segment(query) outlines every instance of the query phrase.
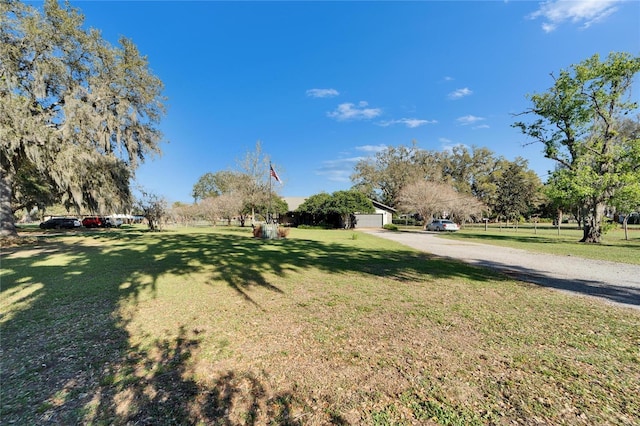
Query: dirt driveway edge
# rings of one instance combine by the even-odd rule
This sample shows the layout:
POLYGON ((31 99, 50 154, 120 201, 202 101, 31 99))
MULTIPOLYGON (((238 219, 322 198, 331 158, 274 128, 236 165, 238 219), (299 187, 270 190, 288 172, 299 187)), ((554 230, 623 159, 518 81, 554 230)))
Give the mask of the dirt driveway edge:
POLYGON ((382 230, 366 230, 365 232, 383 238, 395 241, 418 250, 480 266, 500 271, 515 279, 573 293, 599 298, 606 301, 640 310, 640 266, 620 263, 588 259, 572 256, 561 256, 471 242, 441 238, 436 233, 426 232, 398 232, 382 230))

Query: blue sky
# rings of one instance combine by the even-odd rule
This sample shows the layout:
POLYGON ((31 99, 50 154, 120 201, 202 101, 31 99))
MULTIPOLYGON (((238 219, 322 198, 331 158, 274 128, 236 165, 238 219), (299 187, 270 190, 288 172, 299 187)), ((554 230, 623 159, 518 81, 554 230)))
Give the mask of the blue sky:
POLYGON ((486 147, 509 160, 522 155, 543 180, 554 164, 543 158, 541 145, 522 146, 526 139, 510 126, 516 119, 513 115, 529 107, 526 94, 547 90, 552 84, 551 74, 598 53, 603 57, 613 50, 640 54, 640 1, 486 1, 358 2, 78 1, 70 1, 86 16, 86 25, 101 30, 105 38, 115 44, 121 35, 130 38, 148 58, 152 70, 165 84, 168 112, 160 126, 168 142, 162 144, 163 156, 148 160, 137 172, 138 182, 145 188, 174 201, 192 202, 191 189, 201 175, 231 168, 261 140, 263 151, 271 157, 284 184, 274 186, 282 196, 305 196, 350 188, 354 163, 388 146, 409 145, 414 139, 421 149, 444 150, 458 144, 486 147))

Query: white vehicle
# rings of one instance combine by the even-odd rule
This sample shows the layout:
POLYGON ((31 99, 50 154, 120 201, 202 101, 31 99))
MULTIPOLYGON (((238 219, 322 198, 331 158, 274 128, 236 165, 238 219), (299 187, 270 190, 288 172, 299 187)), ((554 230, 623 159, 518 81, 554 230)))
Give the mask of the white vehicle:
POLYGON ((451 232, 459 230, 459 226, 455 223, 449 220, 433 220, 427 227, 427 231, 449 231, 451 232))
POLYGON ((107 224, 108 227, 120 227, 123 223, 122 219, 118 218, 110 217, 106 217, 105 220, 107 224))

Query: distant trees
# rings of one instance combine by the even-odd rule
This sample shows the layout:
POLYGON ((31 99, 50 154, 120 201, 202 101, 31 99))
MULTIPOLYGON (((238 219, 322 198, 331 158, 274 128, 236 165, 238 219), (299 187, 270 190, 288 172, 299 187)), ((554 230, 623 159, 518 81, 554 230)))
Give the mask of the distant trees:
POLYGON ((502 173, 497 182, 496 198, 493 204, 494 212, 499 217, 504 218, 507 222, 511 220, 517 222, 521 216, 532 211, 539 200, 538 194, 542 186, 536 174, 526 170, 526 161, 520 164, 515 162, 509 164, 508 168, 502 173))
POLYGON ((253 221, 257 212, 261 213, 264 218, 288 212, 288 206, 277 194, 277 189, 271 185, 270 164, 270 157, 262 152, 261 142, 257 141, 254 151, 250 151, 239 161, 235 170, 229 170, 214 172, 209 172, 200 177, 193 187, 192 196, 196 202, 200 202, 203 216, 210 218, 212 216, 228 218, 238 216, 243 227, 248 217, 253 221))
POLYGON ((150 154, 158 152, 161 135, 157 126, 164 112, 161 81, 149 71, 147 60, 130 40, 122 38, 118 47, 109 46, 97 30, 83 30, 83 17, 77 10, 67 5, 64 9, 54 0, 45 0, 42 11, 18 1, 0 1, 0 131, 0 235, 15 235, 14 209, 21 206, 46 205, 59 200, 70 208, 95 210, 129 204, 131 200, 129 182, 138 164, 150 154))
MULTIPOLYGON (((391 147, 384 150, 371 159, 363 160, 356 164, 355 171, 351 178, 354 183, 353 189, 360 190, 374 199, 409 212, 418 212, 427 220, 435 214, 446 215, 459 221, 478 218, 484 213, 495 216, 500 209, 498 205, 498 192, 502 185, 511 186, 509 179, 502 179, 503 174, 513 165, 519 167, 530 190, 529 201, 537 200, 541 186, 540 181, 536 174, 527 168, 527 163, 520 158, 510 161, 496 155, 487 148, 457 146, 447 152, 432 152, 419 149, 414 142, 411 147, 391 147), (446 200, 457 200, 453 204, 446 200)), ((529 214, 531 209, 522 209, 521 214, 529 214)))
POLYGON ((209 172, 200 177, 194 186, 192 192, 193 199, 197 202, 206 198, 218 196, 227 193, 232 193, 241 191, 248 185, 248 176, 236 171, 225 170, 213 173, 209 172))
POLYGON ((418 180, 432 178, 432 180, 440 180, 442 176, 439 163, 438 154, 420 149, 414 141, 410 147, 405 146, 389 147, 382 151, 377 153, 374 158, 360 160, 355 166, 351 179, 353 183, 353 188, 386 205, 392 206, 396 204, 398 196, 403 187, 418 180))
POLYGON ((640 70, 640 57, 634 57, 626 53, 612 53, 602 62, 597 54, 566 70, 562 70, 557 77, 553 76, 554 85, 546 92, 528 96, 533 106, 522 114, 535 116, 534 121, 513 123, 526 135, 543 144, 545 156, 556 161, 560 165, 552 174, 551 184, 558 189, 555 196, 578 201, 585 221, 582 242, 598 243, 601 239, 603 219, 606 205, 615 202, 616 196, 623 188, 636 185, 640 178, 640 144, 637 134, 621 132, 621 124, 639 105, 629 100, 628 95, 635 76, 640 70))

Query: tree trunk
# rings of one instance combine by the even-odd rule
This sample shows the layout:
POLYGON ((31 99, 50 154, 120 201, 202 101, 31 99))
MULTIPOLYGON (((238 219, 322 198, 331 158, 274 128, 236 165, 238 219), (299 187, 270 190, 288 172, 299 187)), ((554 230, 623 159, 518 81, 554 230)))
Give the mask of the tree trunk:
POLYGON ((560 209, 558 209, 557 228, 557 234, 560 235, 560 231, 561 225, 563 218, 563 211, 560 209))
POLYGON ((631 214, 626 214, 624 219, 623 222, 623 227, 625 235, 625 240, 629 241, 628 240, 628 219, 630 215, 631 214))
POLYGON ((0 237, 15 237, 18 235, 15 225, 15 220, 11 206, 12 190, 12 186, 14 175, 2 169, 0 179, 0 237))
POLYGON ((590 215, 587 216, 583 215, 583 237, 579 242, 594 243, 600 243, 602 234, 602 220, 604 216, 605 204, 601 202, 596 202, 592 210, 590 215))

